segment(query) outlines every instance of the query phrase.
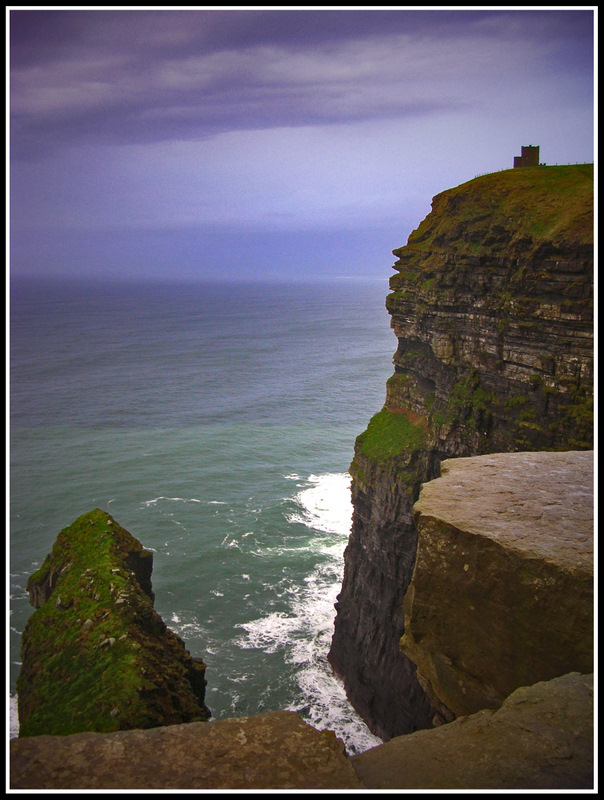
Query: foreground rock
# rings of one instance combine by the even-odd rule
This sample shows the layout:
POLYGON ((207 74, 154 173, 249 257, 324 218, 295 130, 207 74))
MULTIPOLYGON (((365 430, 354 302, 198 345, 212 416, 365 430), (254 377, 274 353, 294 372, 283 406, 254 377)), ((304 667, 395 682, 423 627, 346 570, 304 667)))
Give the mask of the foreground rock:
POLYGON ((485 710, 437 728, 395 738, 351 759, 366 788, 379 789, 587 789, 593 788, 593 676, 574 673, 552 680, 516 690, 497 711, 485 710))
POLYGON ((441 464, 442 477, 424 485, 414 511, 419 536, 416 565, 405 601, 405 631, 400 647, 418 667, 418 677, 445 718, 470 714, 484 708, 497 708, 514 690, 573 671, 593 672, 593 452, 551 453, 510 453, 449 460, 441 464))
POLYGON ((38 609, 27 622, 22 638, 22 665, 17 682, 20 736, 51 734, 65 735, 82 731, 112 731, 159 726, 208 719, 210 713, 205 704, 205 664, 187 651, 181 639, 168 629, 153 607, 153 594, 151 588, 152 554, 105 512, 96 509, 82 516, 59 534, 51 552, 39 570, 30 577, 27 587, 32 604, 38 609))
POLYGON ((249 717, 166 727, 145 731, 129 731, 110 734, 80 734, 64 737, 38 737, 26 740, 14 740, 11 744, 11 789, 270 789, 363 788, 340 742, 333 733, 314 730, 294 712, 273 712, 249 717))
POLYGON ((485 710, 434 729, 398 737, 348 760, 342 743, 333 733, 316 731, 291 712, 274 712, 243 718, 106 734, 86 733, 62 737, 42 736, 11 740, 11 789, 165 789, 336 789, 584 789, 593 786, 593 676, 571 674, 528 688, 518 689, 497 711, 485 710))

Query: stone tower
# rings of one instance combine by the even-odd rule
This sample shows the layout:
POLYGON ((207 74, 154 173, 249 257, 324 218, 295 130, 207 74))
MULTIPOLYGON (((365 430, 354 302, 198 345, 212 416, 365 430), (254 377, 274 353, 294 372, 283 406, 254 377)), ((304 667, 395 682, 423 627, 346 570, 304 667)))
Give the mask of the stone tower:
POLYGON ((539 166, 539 146, 534 146, 530 145, 521 147, 521 155, 514 157, 514 168, 518 167, 535 166, 539 166))

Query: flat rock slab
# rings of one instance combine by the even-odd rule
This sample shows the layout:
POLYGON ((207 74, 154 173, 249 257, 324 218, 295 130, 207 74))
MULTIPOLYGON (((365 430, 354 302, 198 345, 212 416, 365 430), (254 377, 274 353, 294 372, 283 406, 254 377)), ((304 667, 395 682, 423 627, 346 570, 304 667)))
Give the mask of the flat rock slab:
POLYGON ((516 690, 497 711, 485 710, 434 729, 397 737, 350 759, 367 789, 589 789, 593 787, 593 676, 574 673, 516 690))
POLYGON ((593 451, 570 451, 566 452, 531 452, 505 453, 447 460, 441 463, 441 477, 423 485, 420 497, 414 508, 415 515, 436 517, 462 530, 491 538, 507 547, 516 549, 529 556, 554 560, 562 565, 593 571, 593 451))
POLYGON ((413 512, 418 534, 417 558, 411 583, 404 599, 405 630, 400 647, 417 666, 417 676, 444 720, 499 706, 518 686, 526 686, 575 671, 587 674, 593 672, 593 451, 504 453, 443 461, 440 478, 424 484, 413 512))
POLYGON ((348 789, 363 788, 340 741, 331 731, 320 732, 308 725, 295 712, 272 712, 241 718, 173 725, 145 730, 133 730, 110 733, 83 733, 62 737, 45 735, 11 740, 11 789, 348 789))

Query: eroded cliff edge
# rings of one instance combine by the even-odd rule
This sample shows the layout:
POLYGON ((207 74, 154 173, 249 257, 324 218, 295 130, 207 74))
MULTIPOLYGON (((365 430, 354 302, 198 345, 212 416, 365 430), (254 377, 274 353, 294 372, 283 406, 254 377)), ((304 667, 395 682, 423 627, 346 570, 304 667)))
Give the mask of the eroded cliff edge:
POLYGON ((37 609, 27 621, 22 638, 22 664, 17 683, 20 737, 73 734, 82 731, 107 732, 207 720, 211 714, 205 703, 205 664, 186 650, 183 641, 168 629, 154 608, 151 582, 152 553, 104 511, 96 509, 80 517, 59 533, 52 550, 38 571, 30 577, 27 587, 32 605, 37 609))
POLYGON ((415 562, 417 538, 412 512, 421 484, 438 476, 442 459, 498 452, 583 449, 593 448, 593 165, 516 169, 483 176, 434 197, 431 212, 399 251, 386 303, 398 344, 394 359, 394 373, 387 384, 385 405, 357 440, 351 470, 354 513, 329 660, 344 681, 349 698, 374 731, 384 739, 432 726, 436 711, 417 679, 415 665, 400 651, 399 642, 405 631, 403 603, 415 562))

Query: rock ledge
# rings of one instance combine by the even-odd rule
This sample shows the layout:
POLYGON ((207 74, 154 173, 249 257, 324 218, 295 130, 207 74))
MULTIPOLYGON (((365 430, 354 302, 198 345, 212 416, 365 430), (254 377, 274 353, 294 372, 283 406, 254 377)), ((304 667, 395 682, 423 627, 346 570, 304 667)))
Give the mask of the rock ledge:
POLYGON ((418 532, 417 558, 411 583, 405 597, 405 631, 400 648, 416 663, 420 680, 445 719, 470 714, 484 708, 497 708, 518 686, 527 686, 574 671, 589 673, 593 671, 593 451, 504 453, 443 461, 441 477, 425 484, 413 512, 418 532))

